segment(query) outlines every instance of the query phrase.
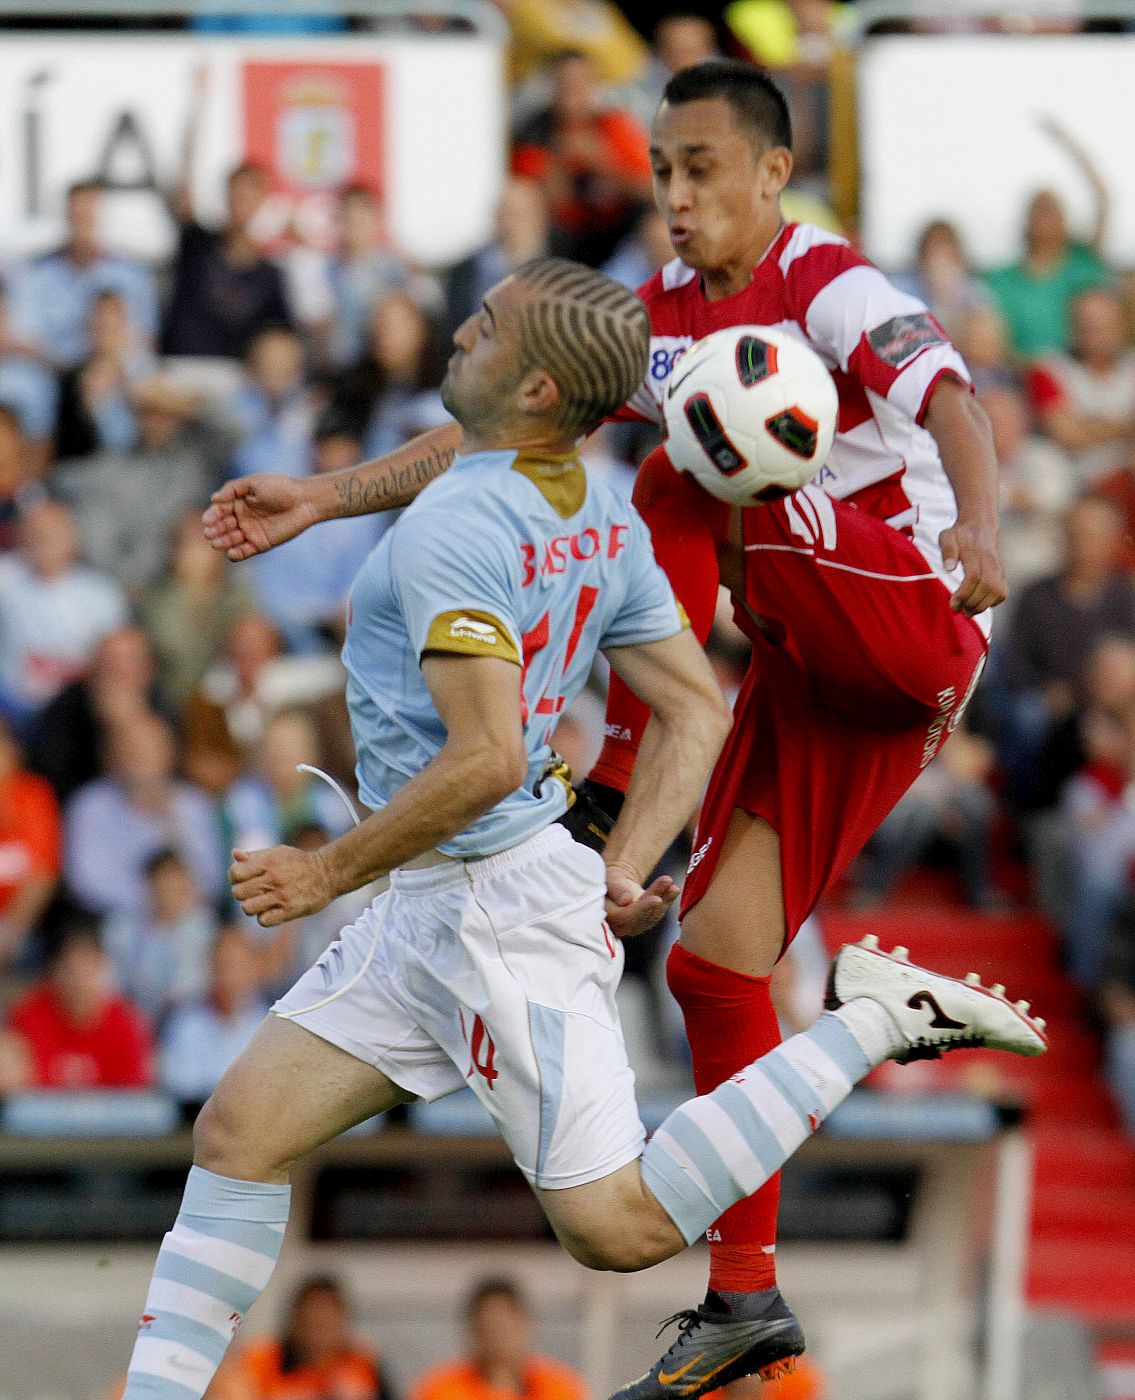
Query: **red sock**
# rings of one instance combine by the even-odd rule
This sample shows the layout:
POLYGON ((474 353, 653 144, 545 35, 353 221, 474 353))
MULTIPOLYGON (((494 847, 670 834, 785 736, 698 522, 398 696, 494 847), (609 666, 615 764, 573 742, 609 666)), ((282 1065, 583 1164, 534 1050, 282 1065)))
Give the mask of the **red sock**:
MULTIPOLYGON (((667 982, 682 1010, 692 1057, 695 1087, 699 1095, 707 1093, 782 1042, 771 997, 769 977, 750 977, 710 962, 674 944, 667 963, 667 982)), ((778 1172, 758 1192, 728 1209, 707 1232, 710 1243, 710 1287, 719 1292, 754 1292, 776 1285, 775 1249, 780 1180, 778 1172)))

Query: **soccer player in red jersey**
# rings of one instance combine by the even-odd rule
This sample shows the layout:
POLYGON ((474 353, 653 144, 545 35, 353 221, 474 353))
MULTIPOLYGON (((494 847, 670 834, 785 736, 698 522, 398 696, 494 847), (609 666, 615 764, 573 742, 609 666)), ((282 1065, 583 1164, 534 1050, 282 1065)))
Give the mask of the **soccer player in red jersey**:
MULTIPOLYGON (((715 329, 738 324, 773 325, 813 346, 833 372, 840 396, 839 428, 832 452, 812 484, 778 502, 739 510, 711 499, 657 449, 642 466, 634 501, 652 529, 655 551, 702 640, 708 633, 719 582, 728 586, 754 650, 727 745, 710 783, 683 897, 682 932, 668 963, 669 984, 684 1013, 698 1092, 703 1094, 780 1042, 768 976, 804 919, 955 727, 986 659, 989 608, 1006 596, 997 554, 996 469, 987 419, 973 398, 966 366, 922 303, 898 291, 845 240, 810 225, 784 223, 778 200, 792 170, 790 119, 782 93, 764 72, 743 64, 716 60, 680 72, 670 81, 652 129, 654 192, 678 256, 641 289, 654 329, 648 377, 623 413, 660 423, 660 395, 684 348, 715 329)), ((777 1184, 776 1179, 728 1211, 710 1228, 710 1290, 663 1359, 617 1400, 656 1400, 670 1392, 691 1400, 714 1387, 708 1350, 735 1374, 741 1357, 749 1374, 771 1376, 803 1348, 803 1335, 775 1286, 777 1184), (704 1383, 688 1385, 693 1362, 704 1383)), ((205 519, 210 539, 238 559, 269 547, 322 518, 402 505, 449 463, 459 434, 443 427, 385 459, 311 483, 255 476, 223 488, 205 519)), ((627 783, 646 715, 624 689, 612 683, 605 749, 583 790, 612 811, 627 783)))

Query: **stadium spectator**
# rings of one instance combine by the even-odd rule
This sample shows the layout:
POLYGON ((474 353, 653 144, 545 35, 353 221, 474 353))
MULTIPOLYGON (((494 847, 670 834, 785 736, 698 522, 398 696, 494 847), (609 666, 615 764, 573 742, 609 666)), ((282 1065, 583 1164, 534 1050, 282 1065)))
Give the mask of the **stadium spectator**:
POLYGON ((1029 584, 1019 596, 1006 639, 1006 676, 1010 691, 1009 737, 1002 756, 1019 795, 1034 788, 1039 776, 1035 762, 1056 727, 1074 714, 1083 691, 1083 680, 1090 653, 1106 635, 1135 638, 1135 595, 1130 578, 1117 567, 1123 545, 1123 521, 1116 505, 1098 497, 1087 497, 1071 508, 1065 523, 1065 560, 1060 572, 1029 584))
POLYGON ((73 506, 86 558, 137 598, 160 579, 168 569, 172 528, 179 517, 189 509, 202 509, 219 479, 218 464, 222 450, 220 437, 200 419, 200 399, 166 379, 155 378, 135 387, 132 400, 138 423, 138 442, 130 448, 105 449, 65 472, 60 468, 54 477, 58 489, 73 506))
POLYGON ((58 802, 47 781, 25 769, 20 749, 10 729, 0 719, 0 971, 19 962, 56 888, 62 864, 62 834, 58 802))
POLYGON ((33 497, 38 499, 39 491, 32 481, 34 464, 31 446, 25 439, 17 410, 5 404, 0 404, 0 554, 10 551, 17 544, 17 529, 21 503, 29 505, 33 497))
POLYGON ((185 1103, 199 1103, 206 1100, 227 1068, 251 1038, 269 1010, 261 991, 260 974, 255 950, 249 936, 237 925, 224 925, 216 935, 209 957, 209 985, 205 996, 174 1009, 161 1033, 159 1052, 159 1082, 163 1088, 185 1103))
POLYGON ((530 1309, 518 1286, 508 1278, 488 1278, 476 1285, 466 1303, 467 1355, 437 1367, 423 1376, 412 1392, 411 1400, 494 1400, 503 1394, 523 1400, 586 1400, 586 1389, 581 1376, 564 1364, 532 1351, 533 1320, 530 1309))
POLYGON ((1106 1041, 1105 1073, 1125 1131, 1135 1140, 1135 909, 1129 896, 1117 920, 1105 982, 1098 999, 1098 1010, 1105 1027, 1106 1041))
POLYGON ((1088 243, 1074 240, 1069 233, 1064 206, 1058 195, 1048 189, 1037 192, 1028 205, 1024 229, 1024 257, 1017 262, 987 273, 985 280, 1006 319, 1014 351, 1025 360, 1065 350, 1069 340, 1068 305, 1077 293, 1107 281, 1108 273, 1102 256, 1109 206, 1108 190, 1083 147, 1052 119, 1043 119, 1042 128, 1074 160, 1093 191, 1095 202, 1094 226, 1088 243))
POLYGON ((989 880, 989 839, 998 806, 989 783, 994 764, 993 748, 987 741, 959 728, 879 827, 864 854, 855 901, 858 908, 874 908, 884 903, 902 874, 917 864, 937 841, 946 841, 957 851, 959 873, 966 903, 974 909, 997 909, 1001 903, 989 880))
POLYGON ((720 57, 714 21, 692 10, 664 14, 656 21, 651 32, 651 52, 646 66, 635 82, 618 90, 628 108, 644 126, 650 123, 662 98, 665 84, 680 69, 720 57))
POLYGON ((14 413, 20 430, 33 455, 36 468, 40 471, 45 470, 51 455, 51 441, 57 411, 58 389, 55 377, 45 365, 14 338, 10 329, 7 292, 0 290, 0 405, 14 413))
POLYGON ((896 285, 925 303, 944 328, 956 339, 960 321, 965 314, 989 305, 990 294, 973 272, 957 227, 947 220, 937 219, 927 224, 919 235, 915 267, 904 277, 896 278, 896 285))
POLYGON ((1129 706, 1122 722, 1122 749, 1116 760, 1097 759, 1070 780, 1060 803, 1067 845, 1069 885, 1062 928, 1068 971, 1085 987, 1097 992, 1103 985, 1107 954, 1125 901, 1132 895, 1132 868, 1135 857, 1135 706, 1129 706))
POLYGON ((31 506, 20 518, 16 527, 17 551, 0 558, 0 713, 6 712, 18 729, 26 728, 65 685, 84 672, 100 639, 126 620, 127 601, 114 580, 79 561, 79 544, 71 512, 61 503, 45 501, 31 506))
MULTIPOLYGON (((271 619, 293 652, 316 652, 340 643, 348 596, 356 574, 388 523, 382 516, 352 516, 329 522, 327 535, 317 540, 310 531, 270 552, 250 560, 246 570, 260 610, 271 619)), ((332 405, 321 414, 315 429, 312 466, 318 474, 348 469, 362 456, 360 428, 348 413, 332 405)), ((208 552, 214 553, 202 538, 199 520, 195 521, 197 538, 208 552)))
POLYGON ((724 21, 730 32, 760 65, 781 74, 789 73, 803 65, 824 67, 830 57, 832 35, 840 26, 841 6, 828 0, 811 3, 806 0, 733 0, 724 9, 724 21))
POLYGON ((1125 304, 1119 293, 1103 286, 1079 293, 1070 301, 1070 353, 1046 359, 1034 367, 1029 377, 1030 393, 1040 426, 1047 435, 1069 453, 1080 485, 1089 489, 1114 472, 1135 465, 1135 351, 1129 347, 1125 304))
POLYGON ((445 297, 448 335, 452 334, 480 306, 486 291, 530 259, 548 253, 549 215, 547 197, 541 184, 533 180, 511 176, 506 182, 497 205, 494 239, 452 268, 447 279, 445 297))
POLYGON ((106 291, 121 295, 137 332, 152 342, 158 330, 158 308, 156 284, 152 273, 138 260, 108 253, 100 244, 102 191, 96 182, 86 181, 72 185, 66 197, 67 240, 61 248, 32 262, 16 273, 11 282, 9 312, 13 337, 62 369, 78 364, 90 353, 90 315, 96 299, 106 291))
POLYGON ((249 850, 291 842, 296 831, 315 825, 339 836, 351 823, 341 801, 326 783, 310 774, 298 771, 299 763, 318 767, 321 757, 318 734, 310 718, 301 711, 284 711, 270 719, 257 749, 255 767, 237 779, 223 799, 221 813, 225 846, 249 850))
POLYGON ((407 286, 412 276, 408 265, 388 247, 383 237, 381 207, 374 191, 365 185, 352 185, 342 192, 337 205, 338 251, 326 261, 327 305, 325 318, 314 328, 322 359, 341 368, 357 362, 365 352, 373 307, 387 292, 407 286))
POLYGON ((513 173, 539 182, 547 194, 551 216, 551 252, 597 266, 607 259, 649 201, 651 181, 646 132, 628 112, 604 105, 598 71, 592 60, 582 53, 568 53, 556 60, 550 104, 525 121, 517 132, 512 161, 513 173))
MULTIPOLYGON (((334 900, 322 910, 282 926, 266 938, 261 934, 258 944, 259 962, 268 986, 289 987, 318 960, 330 944, 338 939, 342 930, 356 921, 371 902, 377 891, 376 886, 366 886, 334 900)), ((331 840, 334 833, 316 823, 294 829, 289 843, 304 851, 317 850, 331 840)))
POLYGON ((279 635, 268 620, 255 612, 238 617, 229 631, 222 658, 208 670, 187 703, 184 718, 187 774, 211 793, 222 794, 246 764, 273 714, 291 707, 311 705, 331 697, 341 700, 344 673, 337 657, 283 657, 279 635))
POLYGON ((1052 442, 1030 431, 1028 404, 1021 389, 1003 386, 988 388, 978 396, 989 417, 999 467, 1001 558, 1010 593, 1009 608, 1019 590, 1036 579, 1056 573, 1063 557, 1063 519, 1075 496, 1073 477, 1067 456, 1052 442))
POLYGON ((222 229, 205 229, 193 217, 191 186, 192 159, 190 155, 172 206, 179 225, 179 242, 172 269, 172 289, 163 327, 162 348, 171 355, 242 358, 257 333, 270 327, 291 327, 292 321, 281 270, 261 252, 253 233, 253 223, 267 192, 267 175, 257 166, 243 165, 234 168, 227 181, 227 219, 222 229))
POLYGON ((156 655, 161 699, 175 712, 180 712, 207 671, 221 653, 226 635, 239 617, 255 610, 255 602, 244 578, 236 575, 223 555, 212 549, 202 534, 200 512, 195 507, 182 515, 173 526, 169 571, 144 596, 141 607, 144 629, 156 655))
POLYGON ((507 0, 503 4, 512 32, 510 55, 511 76, 519 82, 539 76, 547 66, 566 53, 584 53, 591 57, 604 83, 623 83, 633 80, 641 71, 647 59, 647 46, 612 0, 507 0))
POLYGON ((91 921, 74 917, 51 954, 47 973, 14 1004, 7 1020, 7 1030, 19 1037, 26 1049, 28 1074, 24 1089, 54 1089, 137 1088, 152 1083, 152 1050, 150 1029, 140 1011, 115 990, 110 961, 99 940, 97 929, 91 921))
POLYGON ((1015 390, 1018 386, 1018 376, 1011 364, 1011 352, 1005 320, 994 305, 974 308, 960 315, 957 322, 956 344, 970 371, 976 392, 980 394, 990 389, 1007 388, 1015 390))
POLYGON ((203 899, 187 862, 175 851, 166 847, 148 859, 144 867, 147 898, 145 910, 114 913, 105 920, 102 931, 104 945, 114 965, 119 986, 156 1024, 175 1005, 202 995, 206 989, 208 955, 217 932, 217 917, 212 907, 203 899))
POLYGON ((250 1400, 396 1400, 374 1347, 356 1335, 351 1310, 342 1285, 333 1277, 318 1274, 301 1282, 290 1305, 281 1338, 252 1342, 236 1354, 235 1365, 249 1389, 250 1400))
POLYGON ((317 405, 305 382, 304 348, 297 334, 278 326, 258 332, 250 344, 247 356, 247 381, 229 410, 242 440, 235 455, 231 475, 245 475, 268 470, 297 476, 306 474, 312 430, 317 405))
POLYGON ((793 114, 793 149, 797 176, 824 172, 827 164, 831 70, 836 37, 846 18, 845 7, 834 0, 733 0, 724 8, 723 19, 732 36, 760 65, 777 73, 784 86, 793 114))
POLYGON ((30 767, 47 779, 62 803, 78 788, 104 773, 103 757, 112 726, 128 723, 154 706, 158 695, 154 658, 143 631, 131 623, 111 631, 98 643, 86 674, 63 689, 38 717, 29 744, 30 767))
POLYGON ((223 891, 223 869, 215 812, 204 792, 174 776, 175 742, 169 725, 157 714, 139 714, 128 722, 112 725, 107 745, 107 777, 94 780, 76 793, 65 810, 65 877, 71 893, 86 908, 98 913, 143 912, 147 908, 146 869, 149 859, 167 846, 182 854, 204 896, 215 900, 223 891))
POLYGON ((621 241, 601 270, 609 276, 635 290, 673 258, 673 251, 665 218, 656 209, 650 208, 643 212, 632 231, 621 241))
POLYGON ((440 319, 432 314, 408 291, 393 291, 376 304, 371 319, 368 354, 359 365, 340 377, 333 401, 348 415, 365 419, 363 453, 369 458, 392 450, 417 434, 448 420, 439 391, 451 345, 445 338, 440 319))
POLYGON ((55 425, 55 454, 61 460, 84 457, 102 448, 127 450, 134 446, 139 431, 129 392, 131 386, 154 373, 157 363, 150 347, 139 335, 130 320, 127 305, 119 293, 105 292, 95 299, 90 316, 90 353, 84 361, 61 376, 58 413, 55 425))
MULTIPOLYGON (((1116 770, 1122 763, 1126 746, 1125 717, 1135 705, 1135 637, 1105 636, 1094 648, 1087 661, 1082 684, 1082 701, 1050 730, 1019 793, 1024 809, 1022 827, 1034 898, 1049 919, 1059 927, 1066 922, 1069 900, 1067 840, 1059 804, 1068 780, 1083 769, 1116 770)), ((979 695, 987 694, 985 685, 979 695)))

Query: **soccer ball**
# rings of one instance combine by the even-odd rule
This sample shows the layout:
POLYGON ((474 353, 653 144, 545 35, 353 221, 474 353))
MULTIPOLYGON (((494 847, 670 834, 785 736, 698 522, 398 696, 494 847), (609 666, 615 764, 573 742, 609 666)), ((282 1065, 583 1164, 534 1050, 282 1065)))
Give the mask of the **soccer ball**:
POLYGON ((667 452, 677 469, 689 472, 713 496, 741 507, 776 499, 808 482, 825 462, 837 427, 838 397, 833 379, 816 353, 798 340, 774 328, 751 325, 718 330, 697 342, 674 364, 664 393, 663 410, 668 433, 667 452))

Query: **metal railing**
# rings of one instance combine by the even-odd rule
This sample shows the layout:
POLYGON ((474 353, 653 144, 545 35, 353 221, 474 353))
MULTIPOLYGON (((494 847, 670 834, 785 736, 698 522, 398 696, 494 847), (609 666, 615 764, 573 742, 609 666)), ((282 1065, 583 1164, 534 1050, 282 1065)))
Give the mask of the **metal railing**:
MULTIPOLYGON (((965 3, 933 9, 923 0, 857 0, 848 9, 845 34, 854 44, 870 36, 870 31, 877 25, 888 23, 905 23, 1012 19, 1018 26, 1013 33, 1028 33, 1027 23, 1033 19, 1040 23, 1053 21, 1086 22, 1098 21, 1135 23, 1135 0, 1062 0, 1062 4, 1046 0, 1031 5, 1029 0, 1015 0, 1011 3, 995 0, 965 0, 965 3)), ((941 31, 935 31, 932 37, 941 37, 941 31)))
POLYGON ((399 23, 427 17, 460 20, 468 23, 474 32, 504 42, 509 32, 505 16, 488 0, 366 0, 196 0, 95 0, 0 0, 0 21, 41 20, 45 18, 75 19, 76 25, 93 18, 137 20, 141 26, 148 19, 191 19, 203 18, 294 15, 298 17, 342 18, 399 23))

